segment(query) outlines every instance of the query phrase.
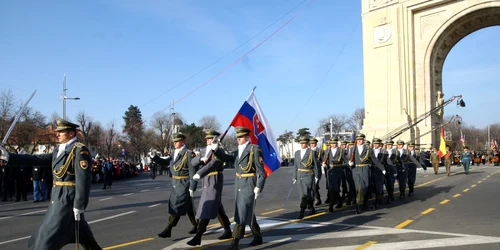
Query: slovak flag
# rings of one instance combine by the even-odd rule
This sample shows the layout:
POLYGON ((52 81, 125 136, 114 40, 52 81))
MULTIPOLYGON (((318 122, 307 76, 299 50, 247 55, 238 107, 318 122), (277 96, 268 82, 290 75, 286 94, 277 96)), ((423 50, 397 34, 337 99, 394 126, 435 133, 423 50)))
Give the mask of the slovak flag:
POLYGON ((278 151, 277 142, 271 129, 254 94, 253 90, 232 121, 230 125, 237 128, 239 126, 247 128, 251 130, 250 137, 250 143, 259 145, 263 155, 263 163, 266 176, 268 176, 279 168, 282 161, 281 157, 277 153, 278 151))

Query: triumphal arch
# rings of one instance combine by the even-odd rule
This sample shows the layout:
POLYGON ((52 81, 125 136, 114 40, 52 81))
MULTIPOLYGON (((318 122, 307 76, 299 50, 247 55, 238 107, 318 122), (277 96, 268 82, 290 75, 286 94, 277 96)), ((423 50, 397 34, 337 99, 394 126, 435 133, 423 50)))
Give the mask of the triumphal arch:
MULTIPOLYGON (((455 95, 463 95, 466 100, 466 93, 442 93, 442 68, 447 55, 456 43, 469 34, 480 29, 500 24, 500 0, 362 0, 364 71, 365 117, 362 130, 368 139, 375 137, 383 137, 404 124, 412 124, 416 118, 426 113, 455 95)), ((414 141, 427 149, 432 144, 438 147, 439 129, 434 132, 429 131, 443 123, 443 112, 439 110, 393 140, 414 141)))

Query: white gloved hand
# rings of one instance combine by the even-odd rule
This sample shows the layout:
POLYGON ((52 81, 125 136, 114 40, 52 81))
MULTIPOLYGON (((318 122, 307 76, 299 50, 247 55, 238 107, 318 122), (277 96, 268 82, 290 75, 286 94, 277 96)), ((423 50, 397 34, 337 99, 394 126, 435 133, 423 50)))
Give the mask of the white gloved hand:
POLYGON ((190 189, 189 190, 190 197, 194 197, 194 191, 190 189))
POLYGON ((354 162, 350 161, 348 162, 349 166, 352 166, 350 167, 354 166, 354 162))
POLYGON ((210 145, 209 148, 210 150, 217 151, 217 150, 219 146, 219 144, 218 143, 214 143, 210 145))
POLYGON ((322 174, 325 174, 326 168, 324 167, 321 168, 322 174))
POLYGON ((199 174, 197 173, 193 176, 193 180, 199 180, 201 178, 199 174))
POLYGON ((206 163, 208 159, 205 157, 201 157, 200 160, 202 162, 205 164, 206 163))
POLYGON ((256 187, 254 188, 255 200, 256 200, 259 195, 261 190, 259 189, 261 188, 256 187))
POLYGON ((322 167, 325 168, 327 166, 326 163, 322 163, 322 167))
POLYGON ((382 172, 384 176, 386 173, 386 171, 384 170, 382 172))
POLYGON ((293 184, 297 183, 296 182, 296 179, 293 179, 293 184))
POLYGON ((154 157, 154 153, 153 152, 149 152, 148 154, 150 158, 153 158, 154 157))
POLYGON ((316 176, 315 179, 315 183, 319 183, 319 180, 316 176))
POLYGON ((81 217, 81 214, 85 213, 84 212, 84 210, 76 209, 78 208, 73 208, 74 216, 75 221, 80 221, 81 217))
POLYGON ((2 146, 0 146, 0 160, 5 160, 3 161, 8 162, 9 160, 9 154, 7 150, 2 146))

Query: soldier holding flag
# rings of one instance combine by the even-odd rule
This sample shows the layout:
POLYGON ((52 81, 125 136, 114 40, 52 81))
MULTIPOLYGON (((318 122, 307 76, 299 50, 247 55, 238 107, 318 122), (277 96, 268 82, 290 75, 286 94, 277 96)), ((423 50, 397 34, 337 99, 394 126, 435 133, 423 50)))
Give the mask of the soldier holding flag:
POLYGON ((235 167, 236 174, 235 185, 236 192, 235 203, 235 211, 234 220, 236 224, 233 230, 233 239, 229 249, 238 249, 238 245, 240 240, 244 235, 246 225, 250 225, 251 230, 254 237, 249 246, 254 246, 262 244, 263 240, 260 231, 260 227, 257 222, 254 212, 255 203, 258 196, 264 188, 266 177, 264 170, 262 151, 259 146, 255 144, 251 144, 249 138, 251 130, 244 127, 235 127, 238 144, 238 150, 230 154, 226 154, 217 144, 213 144, 211 148, 214 152, 215 156, 225 162, 233 162, 235 167))

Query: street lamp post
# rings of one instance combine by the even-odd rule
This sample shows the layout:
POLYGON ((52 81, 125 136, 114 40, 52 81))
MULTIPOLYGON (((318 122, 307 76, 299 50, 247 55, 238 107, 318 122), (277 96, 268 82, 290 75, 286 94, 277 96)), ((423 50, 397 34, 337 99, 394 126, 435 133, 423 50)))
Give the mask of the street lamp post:
POLYGON ((63 119, 66 120, 66 100, 80 100, 80 98, 78 97, 70 98, 66 96, 66 89, 67 91, 66 84, 66 76, 64 73, 63 87, 63 91, 62 95, 63 101, 63 119))

